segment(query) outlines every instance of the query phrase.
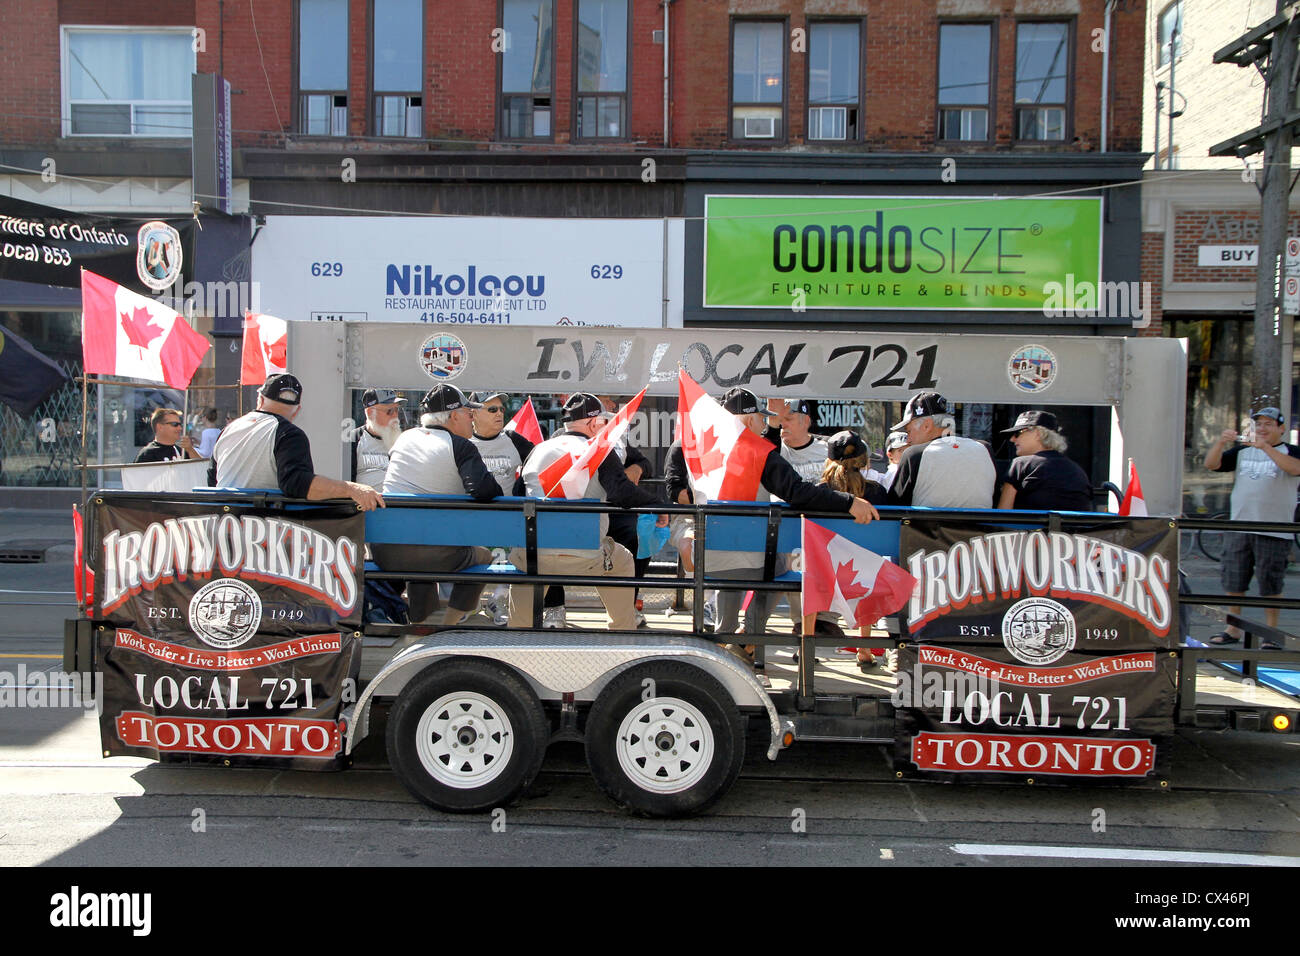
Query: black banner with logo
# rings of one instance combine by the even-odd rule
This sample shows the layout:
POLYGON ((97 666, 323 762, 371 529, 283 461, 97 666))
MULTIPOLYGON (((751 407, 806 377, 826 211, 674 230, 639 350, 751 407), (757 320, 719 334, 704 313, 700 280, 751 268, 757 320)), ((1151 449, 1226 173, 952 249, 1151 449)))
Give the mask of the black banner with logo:
POLYGON ((194 219, 151 221, 86 215, 0 195, 0 279, 74 288, 79 288, 82 267, 141 294, 152 295, 183 280, 193 259, 194 219))
POLYGON ((104 677, 101 743, 106 755, 137 755, 162 760, 336 770, 343 765, 341 709, 355 699, 359 666, 364 517, 344 506, 313 506, 278 509, 153 500, 120 499, 97 505, 94 528, 95 617, 105 623, 97 638, 97 664, 104 677))
POLYGON ((1100 520, 1062 530, 997 526, 954 526, 913 519, 901 528, 900 551, 904 565, 920 582, 903 616, 912 643, 900 650, 896 713, 896 768, 906 776, 947 779, 1138 782, 1154 785, 1167 776, 1165 739, 1174 731, 1178 662, 1172 649, 1178 638, 1176 535, 1166 519, 1100 520))

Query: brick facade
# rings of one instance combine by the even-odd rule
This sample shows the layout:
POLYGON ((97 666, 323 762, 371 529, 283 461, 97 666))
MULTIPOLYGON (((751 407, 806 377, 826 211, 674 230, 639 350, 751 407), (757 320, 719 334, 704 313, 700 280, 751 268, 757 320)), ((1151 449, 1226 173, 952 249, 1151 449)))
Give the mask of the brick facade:
MULTIPOLYGON (((1202 245, 1249 245, 1258 243, 1259 212, 1234 209, 1180 210, 1176 215, 1174 233, 1175 248, 1172 279, 1176 282, 1256 282, 1256 266, 1228 267, 1203 267, 1198 265, 1198 247, 1202 245)), ((1300 213, 1292 212, 1289 216, 1288 235, 1297 235, 1300 228, 1300 213)))
MULTIPOLYGON (((994 21, 997 46, 993 124, 997 149, 1091 151, 1100 145, 1101 32, 1104 0, 693 0, 671 4, 670 13, 672 146, 677 148, 860 149, 874 151, 956 151, 961 145, 936 142, 937 37, 940 20, 972 18, 994 21), (817 17, 860 17, 865 29, 863 141, 856 144, 805 144, 807 53, 786 49, 786 142, 773 145, 729 140, 731 25, 736 17, 779 18, 787 25, 787 39, 817 17), (1015 144, 1013 101, 1017 20, 1061 18, 1073 24, 1070 135, 1064 143, 1015 144)), ((4 63, 0 140, 6 145, 44 146, 61 136, 60 24, 199 26, 204 32, 197 70, 223 73, 232 85, 233 126, 237 146, 283 145, 294 119, 295 0, 199 0, 162 4, 123 0, 109 4, 88 0, 33 4, 1 0, 8 28, 0 36, 0 63, 4 63)), ((424 28, 424 136, 443 148, 464 149, 496 139, 497 62, 491 39, 500 17, 495 0, 442 0, 426 4, 424 28)), ((628 131, 631 142, 660 147, 663 136, 663 48, 652 36, 663 24, 663 9, 656 0, 632 0, 628 131)), ((1144 76, 1123 64, 1140 62, 1147 12, 1145 2, 1122 4, 1112 17, 1110 150, 1138 149, 1144 76)), ((370 0, 349 0, 349 133, 358 139, 370 135, 370 0)), ((570 143, 573 131, 574 27, 577 0, 555 0, 555 84, 551 114, 555 144, 570 143)), ((371 140, 349 143, 349 148, 411 146, 411 141, 371 140)), ((988 149, 987 144, 967 144, 964 149, 988 149)))
POLYGON ((1148 327, 1137 332, 1140 336, 1151 337, 1160 337, 1164 336, 1163 319, 1163 284, 1161 280, 1164 259, 1165 237, 1163 233, 1143 233, 1141 239, 1141 281, 1148 284, 1151 290, 1150 321, 1148 327))

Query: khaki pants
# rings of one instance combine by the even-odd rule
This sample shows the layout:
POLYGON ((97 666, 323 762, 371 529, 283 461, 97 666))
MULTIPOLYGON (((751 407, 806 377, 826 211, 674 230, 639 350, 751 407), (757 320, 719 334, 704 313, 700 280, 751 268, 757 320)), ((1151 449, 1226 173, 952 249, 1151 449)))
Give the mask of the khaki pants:
MULTIPOLYGON (((538 574, 576 574, 592 576, 601 575, 632 577, 634 573, 634 562, 631 553, 623 546, 606 537, 599 552, 567 553, 543 550, 538 553, 538 574)), ((596 589, 610 618, 610 628, 617 630, 632 630, 636 629, 634 590, 628 587, 596 589)), ((532 627, 534 585, 512 585, 510 589, 510 627, 532 627)), ((526 570, 526 550, 521 548, 513 548, 509 555, 511 563, 520 570, 526 570)))

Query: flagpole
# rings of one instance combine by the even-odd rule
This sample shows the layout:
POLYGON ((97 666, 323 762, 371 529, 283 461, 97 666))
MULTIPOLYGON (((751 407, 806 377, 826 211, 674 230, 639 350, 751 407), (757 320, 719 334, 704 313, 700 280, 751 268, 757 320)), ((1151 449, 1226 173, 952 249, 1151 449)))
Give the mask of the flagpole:
POLYGON ((82 465, 81 470, 81 488, 83 509, 88 504, 87 476, 88 460, 87 452, 88 390, 88 375, 83 373, 82 377, 83 389, 83 401, 81 439, 82 465))

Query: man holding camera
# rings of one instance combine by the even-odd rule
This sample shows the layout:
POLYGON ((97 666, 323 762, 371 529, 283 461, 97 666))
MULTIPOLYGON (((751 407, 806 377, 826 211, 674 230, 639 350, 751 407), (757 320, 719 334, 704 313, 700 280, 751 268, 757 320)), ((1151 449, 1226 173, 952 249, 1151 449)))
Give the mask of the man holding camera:
MULTIPOLYGON (((1300 449, 1282 441, 1283 416, 1279 408, 1269 406, 1253 413, 1254 438, 1240 437, 1234 429, 1225 430, 1205 455, 1204 466, 1211 471, 1235 472, 1230 511, 1231 520, 1289 522, 1293 519, 1300 480, 1300 449)), ((1222 582, 1226 594, 1244 596, 1253 574, 1257 576, 1262 597, 1276 597, 1282 593, 1292 537, 1289 532, 1235 532, 1226 534, 1222 566, 1222 582)), ((1224 632, 1208 639, 1212 645, 1236 644, 1240 641, 1241 628, 1226 626, 1224 632)), ((1265 624, 1275 628, 1278 623, 1278 608, 1265 608, 1265 624)), ((1260 647, 1276 649, 1278 644, 1265 640, 1260 647)), ((1228 608, 1231 613, 1240 614, 1240 606, 1228 608)))

